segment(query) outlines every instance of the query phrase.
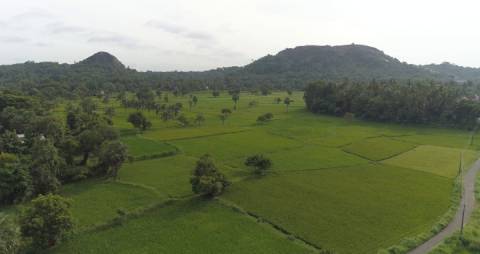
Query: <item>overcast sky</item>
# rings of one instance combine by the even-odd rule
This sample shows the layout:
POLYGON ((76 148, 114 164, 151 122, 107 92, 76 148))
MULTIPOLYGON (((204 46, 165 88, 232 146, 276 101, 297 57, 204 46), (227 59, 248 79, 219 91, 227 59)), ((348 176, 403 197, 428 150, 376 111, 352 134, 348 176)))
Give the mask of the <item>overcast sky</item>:
POLYGON ((303 45, 336 45, 356 43, 373 46, 400 60, 415 64, 439 63, 447 61, 466 66, 480 67, 480 21, 478 16, 480 1, 464 0, 449 1, 437 0, 362 0, 172 0, 137 0, 133 1, 115 0, 0 0, 0 64, 10 64, 28 61, 50 61, 71 63, 81 60, 98 51, 107 51, 115 55, 126 65, 139 70, 167 71, 172 70, 202 70, 226 66, 244 65, 266 54, 274 54, 283 49, 303 45))

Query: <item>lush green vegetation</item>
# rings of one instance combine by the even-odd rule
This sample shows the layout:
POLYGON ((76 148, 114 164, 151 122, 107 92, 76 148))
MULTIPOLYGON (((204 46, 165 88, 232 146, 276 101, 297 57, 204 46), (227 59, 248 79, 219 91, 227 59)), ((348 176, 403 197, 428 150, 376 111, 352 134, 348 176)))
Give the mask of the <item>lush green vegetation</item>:
POLYGON ((140 207, 149 205, 157 201, 160 198, 153 191, 136 186, 114 182, 92 181, 89 181, 80 183, 68 185, 63 188, 61 193, 72 200, 72 213, 77 227, 85 227, 103 223, 115 217, 118 209, 133 210, 140 207))
MULTIPOLYGON (((480 234, 479 230, 480 226, 480 210, 478 206, 473 212, 470 219, 469 223, 465 227, 462 235, 458 232, 452 236, 448 238, 441 244, 431 251, 430 254, 461 254, 478 253, 480 250, 480 234)), ((477 178, 475 188, 475 195, 478 203, 480 200, 480 178, 478 175, 477 178)))
POLYGON ((394 244, 406 235, 414 235, 429 229, 435 221, 448 207, 452 183, 447 179, 412 170, 386 166, 365 165, 345 168, 328 169, 303 172, 287 173, 236 183, 224 197, 262 218, 272 222, 318 246, 344 253, 349 253, 353 250, 357 253, 373 253, 380 247, 387 247, 394 244))
POLYGON ((392 158, 385 161, 386 164, 394 165, 407 168, 424 171, 446 177, 453 178, 459 173, 460 164, 460 160, 463 159, 464 167, 467 168, 472 162, 478 158, 478 153, 470 150, 466 150, 442 147, 422 145, 424 146, 419 146, 414 149, 392 158))
POLYGON ((277 233, 266 225, 264 225, 229 208, 224 207, 216 202, 207 202, 197 199, 193 199, 188 201, 176 202, 172 204, 150 210, 138 218, 127 221, 122 225, 94 231, 82 233, 67 243, 53 250, 52 253, 159 253, 286 253, 313 253, 308 249, 298 244, 277 233))
POLYGON ((357 117, 364 119, 386 122, 409 123, 424 123, 458 127, 472 130, 477 126, 478 120, 476 116, 480 115, 480 106, 474 95, 465 92, 467 88, 453 84, 442 84, 423 82, 400 82, 392 81, 384 83, 379 83, 374 80, 368 83, 358 83, 346 81, 339 83, 326 83, 322 81, 309 84, 305 90, 305 102, 309 111, 316 113, 322 113, 350 118, 357 117))
POLYGON ((390 138, 382 137, 380 138, 374 138, 366 139, 362 141, 353 143, 343 148, 344 151, 366 158, 370 160, 378 161, 386 159, 405 152, 414 148, 416 146, 410 143, 399 141, 390 138))
MULTIPOLYGON (((301 92, 268 91, 265 95, 220 91, 218 97, 209 92, 198 92, 191 96, 165 92, 142 91, 137 94, 127 93, 119 98, 114 94, 107 100, 103 97, 75 101, 81 108, 60 103, 53 116, 66 123, 67 133, 88 148, 71 154, 60 153, 60 159, 72 159, 72 165, 81 166, 80 177, 62 183, 59 193, 71 200, 76 232, 68 241, 54 248, 54 253, 140 252, 171 253, 259 252, 264 253, 307 253, 316 248, 330 249, 340 253, 371 253, 398 243, 401 239, 429 231, 449 208, 455 175, 458 171, 461 151, 466 165, 476 159, 475 144, 467 131, 412 125, 399 125, 312 114, 305 110, 301 92), (82 140, 94 141, 98 134, 102 137, 111 132, 100 129, 93 133, 82 134, 83 121, 76 129, 74 119, 89 119, 89 115, 118 132, 119 136, 102 144, 82 140), (119 167, 116 179, 107 179, 118 158, 110 156, 115 149, 107 149, 108 143, 123 141, 134 160, 119 167), (152 127, 138 131, 127 120, 131 114, 139 110, 152 127), (215 199, 197 199, 192 189, 201 194, 222 195, 215 199), (225 107, 232 111, 223 124, 219 116, 225 107), (199 166, 198 161, 205 154, 210 154, 214 167, 207 160, 199 166), (267 121, 257 122, 258 117, 271 113, 274 117, 267 121), (199 124, 194 121, 200 113, 205 119, 199 124), (293 99, 288 108, 283 102, 286 97, 293 99), (110 166, 97 167, 110 160, 110 166), (254 173, 265 166, 265 172, 254 173), (82 166, 87 151, 87 162, 82 166), (194 168, 200 169, 192 176, 194 168)), ((50 146, 40 146, 39 151, 52 150, 50 146)))

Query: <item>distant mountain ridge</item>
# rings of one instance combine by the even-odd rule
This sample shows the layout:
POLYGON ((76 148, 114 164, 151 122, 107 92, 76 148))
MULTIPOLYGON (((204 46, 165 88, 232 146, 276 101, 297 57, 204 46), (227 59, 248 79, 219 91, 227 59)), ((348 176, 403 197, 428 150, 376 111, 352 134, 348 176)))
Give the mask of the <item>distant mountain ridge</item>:
POLYGON ((366 81, 374 79, 383 80, 431 79, 441 81, 450 81, 463 82, 467 81, 480 82, 480 68, 463 67, 448 63, 424 65, 414 65, 403 62, 373 47, 363 45, 352 44, 336 46, 316 46, 312 45, 300 46, 283 50, 274 55, 268 55, 242 67, 221 67, 213 70, 198 72, 140 72, 127 68, 114 56, 107 52, 99 52, 75 64, 42 63, 28 62, 22 64, 6 65, 0 66, 0 86, 7 86, 14 87, 20 82, 47 85, 53 82, 62 82, 73 86, 80 83, 86 84, 91 87, 97 87, 107 83, 117 85, 130 86, 136 84, 175 87, 188 85, 198 89, 209 87, 221 88, 234 86, 248 88, 264 85, 275 87, 303 88, 307 84, 314 81, 323 80, 339 81, 347 78, 351 80, 366 81))

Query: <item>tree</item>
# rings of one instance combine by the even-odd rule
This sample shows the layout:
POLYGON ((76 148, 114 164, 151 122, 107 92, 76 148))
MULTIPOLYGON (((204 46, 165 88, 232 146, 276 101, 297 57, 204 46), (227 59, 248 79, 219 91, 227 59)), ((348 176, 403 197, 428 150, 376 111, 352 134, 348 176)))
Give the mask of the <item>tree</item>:
POLYGON ((194 95, 192 98, 192 100, 195 107, 198 102, 198 100, 197 96, 194 95))
POLYGON ((293 92, 292 91, 291 89, 287 89, 286 91, 289 96, 291 96, 293 92))
POLYGON ((212 96, 215 97, 215 98, 220 96, 220 91, 217 90, 213 90, 212 92, 212 96))
POLYGON ((25 148, 24 144, 15 131, 6 130, 3 134, 0 135, 0 152, 3 152, 17 154, 22 153, 25 148))
POLYGON ((0 216, 0 254, 12 254, 16 253, 19 249, 21 244, 21 240, 20 233, 18 226, 14 222, 14 221, 6 216, 0 216))
POLYGON ((199 125, 198 126, 202 125, 205 120, 205 118, 203 114, 202 113, 198 113, 195 118, 194 120, 195 124, 199 125))
POLYGON ((99 158, 99 162, 102 168, 104 168, 108 176, 112 177, 116 180, 118 174, 119 168, 120 170, 122 164, 126 161, 128 157, 127 148, 124 144, 119 141, 111 141, 103 144, 100 153, 99 158))
POLYGON ((190 181, 192 185, 192 191, 197 194, 201 194, 207 196, 212 197, 220 195, 229 184, 225 177, 222 173, 218 171, 210 155, 206 154, 201 157, 197 162, 190 181))
POLYGON ((73 228, 73 219, 70 210, 71 205, 70 201, 58 195, 49 194, 47 195, 41 195, 32 201, 30 206, 23 211, 19 219, 22 236, 31 238, 34 246, 38 248, 45 249, 53 246, 73 228))
POLYGON ((186 127, 190 125, 190 122, 187 117, 186 118, 183 114, 181 115, 177 118, 178 123, 182 126, 180 127, 186 127))
POLYGON ((80 103, 80 105, 83 111, 84 112, 88 114, 93 114, 96 110, 98 107, 96 103, 94 102, 92 98, 88 97, 85 98, 84 97, 80 103))
POLYGON ((271 93, 271 88, 267 85, 262 85, 260 88, 261 95, 266 96, 271 93))
POLYGON ((270 121, 272 118, 273 120, 273 114, 271 113, 267 113, 262 115, 261 115, 257 118, 257 122, 260 123, 264 123, 270 121))
POLYGON ((230 109, 226 108, 225 108, 223 109, 222 109, 220 114, 219 117, 221 119, 222 123, 223 126, 225 122, 228 118, 232 112, 230 109))
POLYGON ((65 160, 66 164, 71 166, 72 165, 73 165, 75 161, 75 157, 79 152, 80 145, 77 139, 72 136, 68 135, 63 140, 60 146, 60 153, 65 160))
POLYGON ((288 97, 287 96, 284 100, 284 104, 286 105, 286 111, 287 113, 290 105, 293 101, 293 100, 288 97))
POLYGON ((105 110, 105 115, 111 119, 114 115, 115 117, 115 108, 113 107, 106 107, 105 110))
POLYGON ((275 103, 278 104, 283 100, 279 97, 276 97, 274 100, 275 103))
POLYGON ((19 203, 31 196, 32 188, 31 177, 24 165, 19 162, 15 155, 11 154, 3 153, 0 156, 0 205, 5 204, 7 205, 19 203))
POLYGON ((255 100, 253 100, 249 102, 248 106, 251 107, 256 107, 258 104, 259 103, 255 100))
POLYGON ((144 116, 142 112, 134 112, 136 113, 131 113, 128 118, 128 122, 130 122, 134 127, 140 129, 138 130, 144 131, 149 128, 151 127, 151 122, 144 116))
POLYGON ((267 170, 271 168, 272 164, 271 159, 267 158, 260 154, 255 155, 246 158, 245 165, 253 168, 255 173, 259 175, 264 175, 267 170))
POLYGON ((232 94, 232 99, 234 102, 234 110, 237 110, 237 105, 240 98, 240 97, 239 93, 236 92, 232 94))

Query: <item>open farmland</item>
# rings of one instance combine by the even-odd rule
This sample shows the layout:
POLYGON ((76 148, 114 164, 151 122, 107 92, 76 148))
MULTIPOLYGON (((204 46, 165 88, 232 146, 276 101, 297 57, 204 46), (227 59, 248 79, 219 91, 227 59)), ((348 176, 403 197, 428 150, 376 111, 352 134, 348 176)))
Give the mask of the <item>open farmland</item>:
POLYGON ((67 185, 61 192, 72 200, 78 229, 95 224, 106 223, 115 218, 118 208, 135 213, 119 225, 79 231, 74 237, 54 249, 55 253, 309 253, 324 249, 333 250, 337 253, 371 253, 398 243, 403 239, 429 231, 449 208, 455 177, 458 172, 460 156, 462 152, 465 166, 477 159, 477 152, 471 149, 468 132, 436 128, 375 123, 310 114, 305 111, 301 92, 296 92, 290 97, 294 99, 287 112, 284 103, 274 103, 274 98, 288 96, 284 91, 265 96, 241 93, 238 107, 223 124, 218 116, 222 108, 233 108, 231 97, 225 92, 216 99, 208 93, 197 93, 199 103, 188 110, 187 97, 169 95, 170 103, 183 102, 183 114, 191 120, 199 112, 205 116, 205 123, 181 128, 176 121, 162 121, 152 110, 142 112, 152 121, 152 128, 142 132, 135 131, 125 120, 134 109, 124 109, 114 99, 109 103, 117 109, 113 121, 133 157, 142 159, 123 164, 116 183, 111 181, 67 185), (206 153, 211 154, 218 167, 231 180, 231 185, 219 200, 200 200, 193 195, 189 181, 192 170, 199 157, 206 153), (256 177, 244 163, 246 156, 260 153, 272 160, 272 169, 263 177, 256 177), (268 112, 274 115, 273 120, 260 124, 256 122, 258 116, 268 112), (165 205, 158 205, 172 198, 181 199, 165 205), (256 101, 255 106, 249 106, 250 101, 256 101))

